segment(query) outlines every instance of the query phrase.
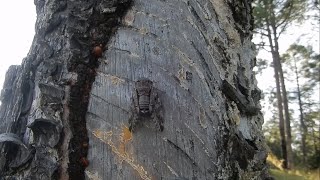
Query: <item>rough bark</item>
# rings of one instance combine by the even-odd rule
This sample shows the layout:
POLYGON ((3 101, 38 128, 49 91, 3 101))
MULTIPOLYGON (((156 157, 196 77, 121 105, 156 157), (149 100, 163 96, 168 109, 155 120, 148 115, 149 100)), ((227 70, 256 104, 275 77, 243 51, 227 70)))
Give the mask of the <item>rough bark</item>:
POLYGON ((38 0, 36 4, 38 17, 36 25, 36 35, 28 56, 20 66, 11 67, 8 71, 4 89, 1 96, 0 121, 1 145, 0 176, 6 179, 14 178, 23 179, 180 179, 265 179, 267 175, 265 145, 261 129, 263 118, 259 108, 260 91, 257 87, 252 69, 254 65, 254 56, 251 39, 252 23, 252 13, 251 1, 196 0, 171 2, 160 0, 143 1, 115 0, 106 1, 98 0, 84 0, 72 1, 50 0, 46 1, 38 0), (162 132, 154 129, 150 119, 145 118, 132 134, 128 128, 128 121, 133 110, 131 98, 134 91, 134 82, 140 78, 146 78, 153 81, 153 86, 157 91, 162 105, 164 128, 162 132))

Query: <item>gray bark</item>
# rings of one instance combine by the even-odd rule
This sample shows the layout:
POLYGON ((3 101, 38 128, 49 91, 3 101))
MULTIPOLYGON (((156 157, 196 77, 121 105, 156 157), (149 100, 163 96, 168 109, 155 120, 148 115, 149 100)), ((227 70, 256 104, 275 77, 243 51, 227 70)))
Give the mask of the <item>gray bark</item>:
POLYGON ((251 39, 252 28, 251 1, 195 0, 186 1, 142 0, 78 1, 36 0, 38 18, 36 25, 36 35, 28 56, 20 66, 11 67, 8 71, 4 88, 1 95, 0 122, 0 143, 1 147, 0 168, 0 177, 7 179, 183 179, 267 179, 266 157, 267 154, 261 128, 263 121, 259 103, 260 91, 257 87, 252 69, 254 65, 254 55, 251 39), (153 87, 157 90, 163 114, 164 128, 162 132, 155 129, 150 118, 146 117, 132 133, 128 128, 128 120, 132 114, 134 83, 140 78, 146 78, 153 81, 153 87))

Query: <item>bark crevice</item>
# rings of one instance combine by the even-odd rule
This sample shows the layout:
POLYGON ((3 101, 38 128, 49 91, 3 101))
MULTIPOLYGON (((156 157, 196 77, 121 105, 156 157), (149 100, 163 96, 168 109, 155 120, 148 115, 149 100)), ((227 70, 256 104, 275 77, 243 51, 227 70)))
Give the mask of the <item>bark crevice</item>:
POLYGON ((87 133, 86 122, 86 116, 92 84, 95 81, 96 71, 99 65, 98 58, 92 51, 96 45, 97 46, 106 47, 110 39, 110 38, 121 24, 122 18, 127 11, 131 6, 132 0, 127 0, 123 1, 110 1, 112 2, 96 1, 93 4, 80 1, 73 3, 73 7, 70 7, 71 18, 68 19, 68 25, 73 24, 68 31, 73 34, 70 42, 71 58, 68 65, 68 70, 77 74, 77 79, 75 83, 70 85, 69 114, 69 121, 70 129, 73 135, 70 140, 69 149, 69 162, 68 166, 69 176, 70 179, 84 179, 85 177, 84 171, 88 164, 87 156, 89 140, 87 133), (77 8, 82 6, 87 7, 88 17, 85 16, 87 14, 77 8), (77 26, 74 24, 80 24, 85 23, 82 21, 89 22, 89 28, 85 28, 84 26, 77 26), (100 5, 92 7, 96 3, 100 5))

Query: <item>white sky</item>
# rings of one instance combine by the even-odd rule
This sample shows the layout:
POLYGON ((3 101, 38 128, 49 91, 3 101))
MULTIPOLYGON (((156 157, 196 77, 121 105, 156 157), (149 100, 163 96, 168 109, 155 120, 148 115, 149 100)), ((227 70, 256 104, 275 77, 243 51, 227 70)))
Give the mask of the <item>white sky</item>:
POLYGON ((5 77, 5 74, 9 66, 15 64, 21 64, 22 59, 27 56, 27 54, 31 46, 34 34, 36 15, 36 11, 34 3, 34 0, 1 0, 0 5, 0 25, 1 23, 0 32, 0 89, 2 89, 3 82, 5 77))
MULTIPOLYGON (((5 0, 0 1, 0 22, 1 26, 0 31, 0 87, 1 90, 5 75, 5 74, 9 66, 15 64, 21 64, 22 59, 26 57, 32 42, 34 34, 34 29, 36 18, 36 12, 34 3, 34 0, 17 0, 15 1, 5 0)), ((287 33, 282 37, 279 43, 280 45, 280 51, 283 52, 294 42, 298 42, 304 45, 308 44, 312 44, 315 51, 319 53, 319 27, 312 29, 309 22, 303 25, 289 28, 287 33)), ((273 72, 273 68, 267 68, 262 75, 257 75, 258 84, 259 88, 265 91, 274 84, 273 72)), ((259 52, 258 58, 272 59, 271 58, 270 54, 265 52, 259 52)), ((262 110, 267 113, 265 114, 268 118, 268 113, 267 106, 262 110)), ((288 84, 288 89, 294 87, 294 84, 288 84)), ((256 39, 255 42, 259 42, 256 39)))
MULTIPOLYGON (((279 42, 280 53, 284 53, 288 49, 291 44, 296 43, 307 46, 307 45, 311 45, 314 51, 319 54, 320 52, 320 47, 319 41, 320 37, 319 26, 319 21, 316 26, 315 26, 310 23, 316 23, 309 20, 304 23, 305 24, 299 25, 295 25, 289 28, 286 33, 281 36, 279 42)), ((272 87, 275 87, 274 76, 274 72, 273 68, 266 68, 261 74, 257 74, 256 77, 258 83, 258 87, 263 91, 267 93, 271 90, 272 87)), ((265 94, 265 98, 261 100, 261 104, 263 107, 264 118, 267 122, 273 115, 270 110, 271 104, 269 104, 268 99, 269 95, 265 94)), ((260 50, 257 58, 267 59, 270 64, 272 60, 271 54, 265 51, 260 50)), ((286 87, 287 91, 291 91, 296 90, 296 86, 295 82, 293 83, 286 82, 286 87)), ((298 112, 298 108, 297 104, 291 105, 288 106, 296 112, 298 112)), ((320 100, 319 93, 315 93, 314 98, 320 100)), ((298 118, 298 113, 294 113, 294 117, 298 118)), ((259 42, 259 39, 252 40, 257 43, 259 42)), ((302 81, 300 78, 300 84, 302 81)))

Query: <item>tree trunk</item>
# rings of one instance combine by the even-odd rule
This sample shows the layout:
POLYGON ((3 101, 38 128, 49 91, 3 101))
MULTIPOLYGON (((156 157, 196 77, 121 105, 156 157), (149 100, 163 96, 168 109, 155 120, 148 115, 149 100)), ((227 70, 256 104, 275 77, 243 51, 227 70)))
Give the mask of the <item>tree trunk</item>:
POLYGON ((274 46, 275 44, 274 52, 271 52, 274 54, 273 57, 275 59, 275 63, 277 63, 277 67, 279 75, 281 89, 283 106, 284 111, 285 123, 286 139, 287 159, 287 168, 290 169, 291 169, 293 165, 292 162, 293 162, 292 149, 291 145, 292 143, 291 129, 290 122, 290 117, 288 103, 287 93, 285 85, 285 81, 284 79, 282 67, 281 60, 279 52, 278 40, 276 36, 277 34, 275 23, 275 22, 271 25, 273 29, 274 41, 274 46))
MULTIPOLYGON (((279 76, 280 80, 283 103, 285 119, 285 127, 286 135, 287 161, 287 168, 290 169, 293 167, 293 159, 292 148, 291 146, 292 142, 290 116, 289 111, 287 94, 285 84, 282 67, 280 59, 280 55, 278 50, 275 52, 276 56, 275 55, 277 63, 278 61, 279 76)), ((278 44, 277 41, 276 44, 278 44)))
POLYGON ((292 168, 293 164, 292 165, 293 160, 292 147, 291 148, 292 141, 291 130, 290 121, 290 117, 288 103, 287 93, 285 85, 285 81, 284 79, 281 61, 279 50, 279 47, 277 33, 277 28, 275 20, 275 16, 274 11, 271 12, 274 14, 272 14, 274 18, 271 19, 271 24, 274 43, 274 47, 272 51, 274 62, 277 63, 279 75, 280 83, 281 85, 282 99, 284 111, 285 123, 286 139, 287 159, 287 164, 286 164, 288 169, 292 168))
POLYGON ((306 162, 307 153, 306 152, 306 142, 307 128, 305 124, 303 109, 301 97, 301 93, 300 89, 299 78, 298 70, 297 68, 296 61, 294 58, 294 65, 296 77, 297 89, 298 100, 299 104, 300 118, 300 122, 301 128, 300 126, 301 134, 301 147, 303 164, 307 163, 306 162))
POLYGON ((283 111, 282 99, 280 83, 279 70, 279 65, 276 60, 276 57, 274 47, 274 43, 272 37, 272 33, 270 27, 270 22, 267 18, 268 41, 269 40, 272 56, 274 67, 274 75, 276 83, 276 88, 277 102, 279 117, 279 129, 280 135, 281 147, 282 157, 284 161, 283 163, 283 167, 285 168, 289 167, 287 165, 288 160, 287 155, 287 151, 285 131, 285 124, 284 120, 283 111))
MULTIPOLYGON (((284 165, 283 163, 284 168, 288 168, 288 157, 287 142, 285 128, 285 122, 284 120, 282 98, 280 87, 281 88, 279 73, 278 69, 279 69, 278 65, 274 65, 275 78, 276 82, 277 96, 278 105, 279 121, 279 126, 281 145, 282 153, 282 157, 284 160, 284 165)), ((276 62, 274 61, 273 61, 274 63, 276 62)))
POLYGON ((160 0, 143 1, 115 0, 111 1, 93 0, 64 1, 52 0, 44 1, 36 0, 37 12, 36 35, 29 53, 21 66, 11 67, 7 74, 0 112, 0 141, 1 145, 0 175, 6 179, 142 179, 267 179, 265 142, 261 130, 263 119, 259 106, 260 92, 256 85, 252 69, 254 65, 254 56, 251 39, 252 30, 251 1, 196 0, 171 2, 160 0), (139 87, 139 83, 147 80, 153 85, 139 87))

